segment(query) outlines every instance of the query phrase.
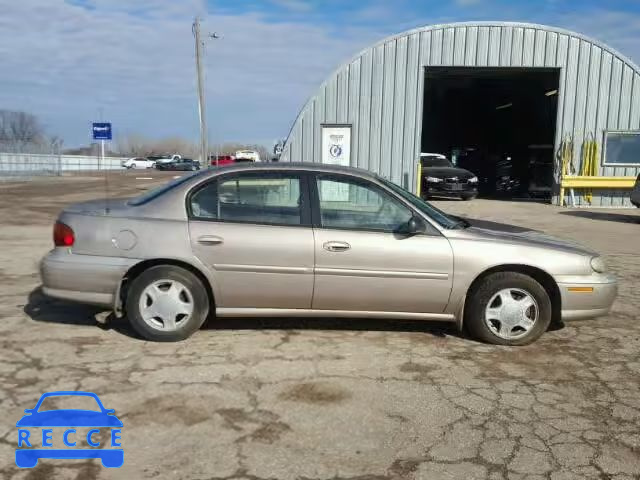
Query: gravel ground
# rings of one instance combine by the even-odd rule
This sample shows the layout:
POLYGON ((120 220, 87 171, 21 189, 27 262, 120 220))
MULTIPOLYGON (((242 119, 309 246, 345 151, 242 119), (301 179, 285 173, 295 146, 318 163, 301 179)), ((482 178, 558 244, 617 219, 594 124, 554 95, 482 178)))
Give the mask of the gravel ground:
MULTIPOLYGON (((639 223, 638 210, 567 210, 536 203, 477 200, 470 202, 438 201, 438 206, 450 212, 534 228, 577 240, 603 253, 620 280, 620 294, 609 317, 572 324, 546 333, 535 345, 512 349, 479 344, 458 334, 450 325, 413 322, 331 319, 305 320, 287 319, 223 320, 208 326, 184 343, 154 344, 137 339, 125 322, 117 321, 102 329, 96 325, 94 308, 47 299, 39 292, 38 262, 51 246, 52 221, 64 204, 103 196, 104 179, 74 176, 0 185, 0 382, 0 471, 4 479, 165 479, 451 479, 640 479, 640 301, 636 289, 640 286, 639 223), (92 390, 123 422, 124 467, 106 470, 97 460, 78 461, 42 460, 35 469, 19 470, 13 460, 18 437, 15 422, 48 390, 92 390)), ((131 195, 174 175, 155 172, 114 173, 110 179, 110 195, 131 195)))

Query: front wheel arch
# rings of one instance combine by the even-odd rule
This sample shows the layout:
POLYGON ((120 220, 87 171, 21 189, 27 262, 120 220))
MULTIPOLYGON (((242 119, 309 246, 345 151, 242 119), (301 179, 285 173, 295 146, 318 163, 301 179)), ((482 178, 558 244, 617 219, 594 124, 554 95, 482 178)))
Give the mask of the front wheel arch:
POLYGON ((195 275, 202 283, 207 293, 210 305, 209 316, 215 315, 215 297, 211 283, 204 273, 198 268, 189 263, 180 260, 163 258, 142 261, 132 266, 125 274, 120 282, 114 304, 114 310, 119 317, 124 314, 123 307, 126 303, 127 289, 134 279, 148 269, 155 266, 177 266, 189 271, 195 275))
POLYGON ((475 287, 485 278, 493 273, 508 272, 520 273, 531 277, 543 286, 550 298, 552 307, 552 324, 558 324, 561 320, 561 295, 560 290, 556 282, 549 273, 539 268, 527 265, 519 264, 505 264, 492 267, 480 273, 472 282, 467 289, 457 315, 457 327, 461 332, 464 327, 464 318, 465 306, 470 295, 475 287))

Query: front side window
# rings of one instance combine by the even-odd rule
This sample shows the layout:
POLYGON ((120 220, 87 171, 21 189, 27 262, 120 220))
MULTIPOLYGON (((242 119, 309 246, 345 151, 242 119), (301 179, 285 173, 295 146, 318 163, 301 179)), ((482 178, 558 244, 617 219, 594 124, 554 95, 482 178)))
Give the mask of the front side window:
POLYGON ((210 182, 191 195, 190 202, 191 216, 197 219, 249 223, 268 224, 301 225, 300 179, 297 175, 265 172, 261 173, 255 173, 229 175, 210 182))
POLYGON ((412 216, 412 211, 385 192, 374 185, 355 179, 341 177, 319 176, 317 182, 320 204, 321 227, 392 232, 400 231, 407 223, 412 216))

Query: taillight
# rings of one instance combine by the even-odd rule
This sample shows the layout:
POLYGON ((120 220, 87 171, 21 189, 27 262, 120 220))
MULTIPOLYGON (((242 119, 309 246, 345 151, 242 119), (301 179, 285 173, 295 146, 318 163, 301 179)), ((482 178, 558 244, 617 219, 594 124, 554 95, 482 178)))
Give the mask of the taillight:
POLYGON ((53 237, 55 246, 60 247, 68 247, 73 246, 75 239, 73 230, 67 225, 59 221, 55 223, 53 237))

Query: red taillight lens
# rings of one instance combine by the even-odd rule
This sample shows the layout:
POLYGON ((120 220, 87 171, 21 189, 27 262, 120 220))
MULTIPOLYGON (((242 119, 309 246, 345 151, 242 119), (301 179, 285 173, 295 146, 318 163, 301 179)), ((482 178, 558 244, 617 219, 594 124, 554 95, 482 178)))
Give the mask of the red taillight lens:
POLYGON ((75 239, 73 230, 67 225, 61 222, 56 222, 53 235, 54 241, 55 246, 60 247, 68 247, 73 246, 75 239))

